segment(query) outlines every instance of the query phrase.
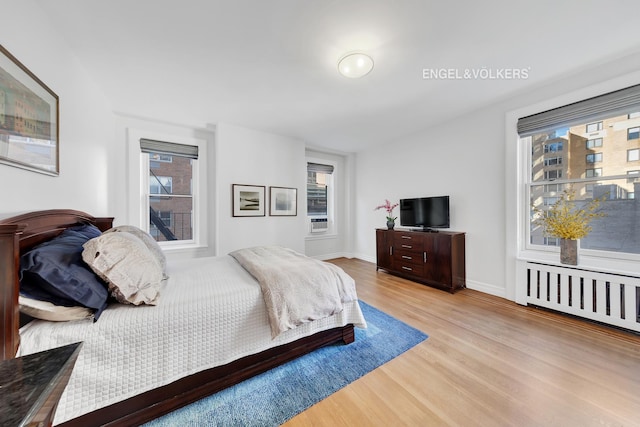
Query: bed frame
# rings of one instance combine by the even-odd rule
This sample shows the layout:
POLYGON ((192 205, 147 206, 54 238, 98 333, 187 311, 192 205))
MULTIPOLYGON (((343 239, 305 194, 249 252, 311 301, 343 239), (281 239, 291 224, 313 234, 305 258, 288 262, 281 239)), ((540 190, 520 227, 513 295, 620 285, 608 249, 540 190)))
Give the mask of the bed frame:
MULTIPOLYGON (((217 367, 191 375, 159 388, 144 393, 65 422, 62 426, 115 425, 134 425, 146 422, 301 356, 325 345, 341 342, 348 344, 354 341, 354 328, 352 324, 341 328, 336 328, 320 332, 305 338, 236 360, 226 365, 217 367)), ((21 254, 37 245, 58 235, 66 228, 83 223, 92 223, 104 232, 112 226, 113 218, 95 218, 81 211, 56 209, 27 213, 0 220, 0 316, 3 325, 0 330, 1 360, 15 357, 19 344, 20 317, 18 304, 19 284, 19 259, 21 254)))

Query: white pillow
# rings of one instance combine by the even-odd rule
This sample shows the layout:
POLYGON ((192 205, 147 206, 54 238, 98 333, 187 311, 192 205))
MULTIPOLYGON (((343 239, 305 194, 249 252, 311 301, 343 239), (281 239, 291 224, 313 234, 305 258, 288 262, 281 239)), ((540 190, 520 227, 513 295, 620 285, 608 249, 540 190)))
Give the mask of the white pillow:
POLYGON ((26 296, 19 295, 19 310, 23 313, 28 315, 34 318, 51 321, 69 321, 93 318, 93 311, 85 307, 78 306, 70 307, 55 305, 47 301, 43 301, 26 297, 26 296))
POLYGON ((163 279, 163 271, 157 259, 140 239, 127 232, 110 232, 85 242, 82 258, 98 276, 107 282, 111 294, 121 303, 137 305, 143 304, 156 305, 158 301, 163 279))
POLYGON ((150 251, 156 258, 160 264, 164 274, 166 270, 166 257, 164 253, 159 245, 155 239, 148 233, 135 226, 129 225, 122 225, 111 228, 104 233, 115 232, 126 232, 132 234, 140 239, 147 247, 150 251))

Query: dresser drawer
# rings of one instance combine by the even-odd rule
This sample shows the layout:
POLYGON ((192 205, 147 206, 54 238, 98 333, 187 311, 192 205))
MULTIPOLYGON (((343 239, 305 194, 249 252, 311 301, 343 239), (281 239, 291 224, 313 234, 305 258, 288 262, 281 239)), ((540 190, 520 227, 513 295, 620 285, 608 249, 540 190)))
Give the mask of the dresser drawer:
POLYGON ((398 271, 403 273, 412 275, 421 276, 424 274, 424 264, 420 263, 416 264, 405 262, 397 258, 394 261, 394 269, 398 271))
POLYGON ((422 235, 414 232, 396 232, 393 237, 393 241, 395 246, 406 245, 410 245, 414 247, 421 247, 424 239, 422 235))
POLYGON ((398 263, 403 264, 411 264, 420 265, 424 264, 424 254, 422 251, 408 250, 397 250, 394 259, 396 259, 398 263))
POLYGON ((413 252, 417 254, 421 254, 423 250, 423 240, 414 236, 409 235, 401 233, 395 233, 393 241, 393 244, 396 251, 413 252))

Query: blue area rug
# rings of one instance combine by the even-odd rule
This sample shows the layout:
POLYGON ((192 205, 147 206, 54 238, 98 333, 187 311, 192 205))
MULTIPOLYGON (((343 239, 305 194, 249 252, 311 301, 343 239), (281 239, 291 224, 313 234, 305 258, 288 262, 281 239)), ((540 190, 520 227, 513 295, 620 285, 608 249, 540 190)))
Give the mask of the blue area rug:
POLYGON ((146 424, 145 427, 189 426, 278 426, 308 408, 376 368, 425 340, 429 336, 361 301, 359 302, 368 325, 368 329, 355 328, 355 342, 349 345, 338 344, 324 347, 281 366, 203 399, 146 424))

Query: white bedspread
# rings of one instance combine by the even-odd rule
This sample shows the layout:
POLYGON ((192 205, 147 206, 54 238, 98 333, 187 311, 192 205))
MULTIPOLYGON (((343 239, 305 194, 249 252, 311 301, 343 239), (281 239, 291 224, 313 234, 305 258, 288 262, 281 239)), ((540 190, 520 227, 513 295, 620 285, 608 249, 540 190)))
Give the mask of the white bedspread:
POLYGON ((258 282, 230 256, 188 260, 170 264, 167 271, 169 278, 158 306, 131 306, 115 304, 106 309, 97 323, 87 320, 60 323, 41 321, 32 322, 21 329, 21 344, 18 355, 24 355, 80 341, 84 343, 68 385, 59 403, 54 422, 58 424, 86 413, 169 383, 188 375, 307 336, 319 331, 352 323, 359 327, 367 327, 357 301, 345 303, 343 311, 333 316, 303 324, 272 339, 265 303, 258 282))
POLYGON ((288 248, 276 246, 260 246, 242 249, 229 253, 260 283, 267 309, 273 337, 307 322, 330 316, 343 311, 343 302, 349 302, 357 299, 354 280, 341 269, 335 265, 307 257, 288 248))

